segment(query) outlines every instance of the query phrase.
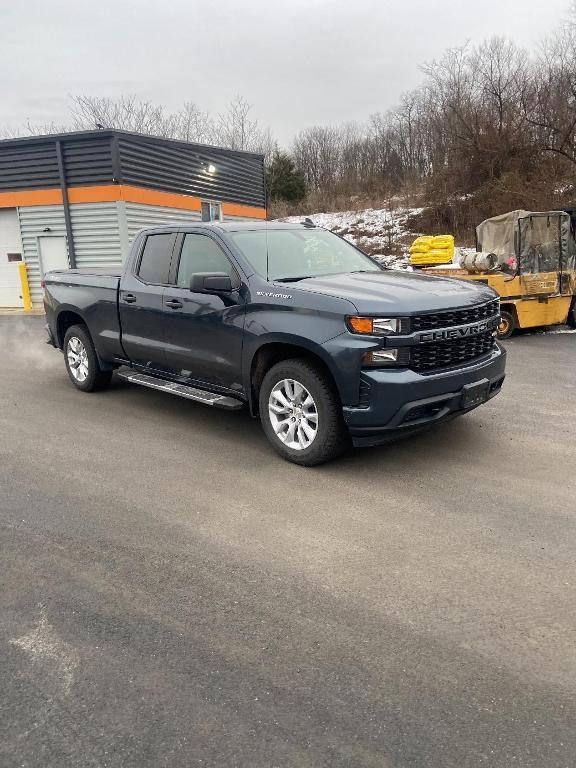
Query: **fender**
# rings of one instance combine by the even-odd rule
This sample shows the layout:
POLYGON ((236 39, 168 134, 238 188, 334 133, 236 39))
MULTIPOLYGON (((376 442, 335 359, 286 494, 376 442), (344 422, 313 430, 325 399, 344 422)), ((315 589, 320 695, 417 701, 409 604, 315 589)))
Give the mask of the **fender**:
POLYGON ((327 367, 338 389, 339 372, 335 366, 333 358, 321 344, 308 338, 288 333, 276 332, 257 336, 245 344, 243 352, 242 373, 243 387, 248 399, 251 415, 256 415, 258 404, 254 397, 251 380, 252 366, 255 357, 262 348, 270 344, 279 343, 298 347, 320 359, 327 367))

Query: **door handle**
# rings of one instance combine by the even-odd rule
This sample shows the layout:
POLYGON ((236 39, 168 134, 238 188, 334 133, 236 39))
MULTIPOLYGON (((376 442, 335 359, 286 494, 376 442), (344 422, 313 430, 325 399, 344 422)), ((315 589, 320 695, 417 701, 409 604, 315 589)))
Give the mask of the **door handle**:
POLYGON ((165 305, 172 309, 178 309, 183 307, 183 303, 180 301, 176 299, 170 299, 165 301, 165 305))
POLYGON ((131 294, 124 294, 122 298, 124 302, 128 303, 132 303, 136 302, 137 299, 135 295, 131 294))

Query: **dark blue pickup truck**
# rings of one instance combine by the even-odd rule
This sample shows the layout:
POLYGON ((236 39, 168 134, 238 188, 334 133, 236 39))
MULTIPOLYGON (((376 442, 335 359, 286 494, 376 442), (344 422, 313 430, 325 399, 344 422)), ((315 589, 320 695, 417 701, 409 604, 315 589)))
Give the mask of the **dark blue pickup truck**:
POLYGON ((71 382, 82 391, 94 391, 109 384, 114 370, 129 381, 228 410, 247 406, 261 421, 270 444, 287 460, 310 466, 335 458, 351 442, 357 446, 375 445, 469 411, 497 394, 504 380, 505 353, 494 338, 499 319, 499 298, 489 287, 468 282, 385 269, 341 237, 307 223, 297 225, 260 222, 176 225, 145 230, 138 235, 122 272, 75 270, 49 272, 45 278, 45 304, 49 342, 62 351, 71 382))

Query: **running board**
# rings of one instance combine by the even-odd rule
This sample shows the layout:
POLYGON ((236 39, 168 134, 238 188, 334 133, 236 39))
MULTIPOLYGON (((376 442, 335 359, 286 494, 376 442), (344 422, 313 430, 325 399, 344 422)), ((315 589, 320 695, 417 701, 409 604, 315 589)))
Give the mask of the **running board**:
POLYGON ((238 410, 243 407, 243 403, 236 398, 214 393, 191 386, 168 381, 157 377, 129 370, 122 370, 117 372, 117 375, 131 383, 161 391, 208 405, 229 410, 238 410))

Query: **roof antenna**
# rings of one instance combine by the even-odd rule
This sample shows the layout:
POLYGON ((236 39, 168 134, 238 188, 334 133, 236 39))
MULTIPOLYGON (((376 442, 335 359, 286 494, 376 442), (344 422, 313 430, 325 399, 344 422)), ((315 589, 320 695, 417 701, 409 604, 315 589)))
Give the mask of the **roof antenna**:
POLYGON ((315 228, 315 225, 313 221, 308 217, 306 217, 302 222, 303 225, 307 227, 310 227, 315 228))
POLYGON ((95 123, 95 127, 100 130, 104 130, 105 128, 105 126, 100 123, 95 123))

